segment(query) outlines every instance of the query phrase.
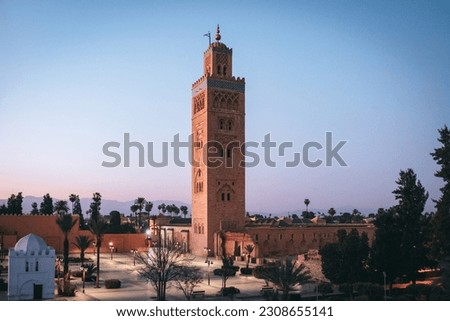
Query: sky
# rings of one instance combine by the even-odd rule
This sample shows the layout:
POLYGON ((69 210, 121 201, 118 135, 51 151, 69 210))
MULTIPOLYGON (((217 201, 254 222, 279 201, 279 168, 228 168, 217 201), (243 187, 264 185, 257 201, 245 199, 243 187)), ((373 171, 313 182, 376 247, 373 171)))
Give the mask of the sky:
MULTIPOLYGON (((208 46, 207 32, 215 33, 216 25, 220 23, 222 42, 233 49, 233 74, 246 79, 246 140, 261 143, 268 133, 276 143, 292 142, 293 146, 283 157, 272 157, 276 162, 275 168, 263 163, 246 170, 246 206, 249 211, 276 212, 303 209, 305 197, 311 200, 310 208, 339 210, 355 208, 367 211, 396 204, 393 193, 400 170, 412 168, 430 195, 426 210, 433 210, 433 199, 439 199, 442 182, 433 175, 438 168, 430 154, 438 145, 438 130, 450 121, 450 3, 441 1, 144 1, 22 1, 0 0, 0 199, 9 197, 12 193, 39 196, 49 193, 55 198, 66 199, 71 192, 86 198, 99 191, 104 198, 125 201, 141 196, 151 199, 172 199, 191 203, 191 167, 176 167, 169 152, 169 165, 165 167, 139 166, 136 150, 132 151, 130 166, 105 167, 101 164, 112 160, 103 153, 104 143, 117 142, 123 146, 125 134, 145 146, 152 141, 156 160, 162 156, 162 142, 171 142, 177 133, 185 141, 191 130, 191 86, 203 73, 203 53, 208 46), (339 154, 348 166, 342 166, 334 159, 331 165, 286 167, 285 163, 311 141, 326 146, 326 132, 332 132, 332 147, 345 140, 339 154)), ((325 160, 325 149, 311 149, 308 158, 325 160)), ((187 162, 188 154, 186 148, 180 157, 187 162)), ((262 156, 263 149, 252 150, 262 156)))

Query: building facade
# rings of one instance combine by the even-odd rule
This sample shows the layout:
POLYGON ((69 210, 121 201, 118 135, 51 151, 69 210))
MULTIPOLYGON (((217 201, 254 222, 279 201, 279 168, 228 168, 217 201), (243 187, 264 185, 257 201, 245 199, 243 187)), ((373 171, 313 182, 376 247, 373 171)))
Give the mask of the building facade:
POLYGON ((233 77, 232 50, 219 40, 221 40, 220 30, 218 25, 214 41, 203 54, 203 75, 192 86, 192 126, 193 148, 192 155, 193 159, 192 174, 192 222, 190 242, 190 249, 194 254, 199 255, 208 249, 211 255, 218 253, 218 245, 214 238, 214 233, 223 230, 242 230, 245 222, 245 170, 243 164, 244 156, 241 150, 245 141, 245 79, 233 77))
POLYGON ((55 251, 52 247, 48 247, 44 240, 40 237, 34 234, 28 234, 19 240, 14 247, 9 249, 8 280, 8 300, 17 300, 50 299, 54 298, 54 284, 55 262, 56 256, 55 251))

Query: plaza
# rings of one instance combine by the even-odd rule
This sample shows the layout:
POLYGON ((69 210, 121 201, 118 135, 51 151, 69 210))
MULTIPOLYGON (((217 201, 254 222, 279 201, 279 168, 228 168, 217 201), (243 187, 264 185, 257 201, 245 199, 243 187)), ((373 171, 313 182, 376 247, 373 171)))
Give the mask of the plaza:
MULTIPOLYGON (((95 288, 95 282, 85 282, 85 293, 83 293, 83 283, 80 277, 71 277, 71 283, 76 285, 77 289, 74 297, 64 297, 56 295, 56 285, 55 288, 55 300, 74 301, 141 301, 156 300, 155 292, 149 283, 138 275, 139 264, 133 265, 133 253, 114 253, 112 259, 109 253, 101 253, 100 288, 95 288), (119 279, 121 282, 121 287, 117 289, 106 289, 103 281, 108 279, 119 279)), ((208 266, 205 262, 205 257, 197 257, 190 263, 201 269, 203 274, 203 282, 196 287, 194 291, 205 291, 204 297, 194 298, 194 300, 208 300, 212 301, 225 300, 232 300, 228 297, 223 297, 217 294, 221 288, 222 281, 220 277, 213 274, 213 270, 220 267, 223 263, 219 260, 213 259, 210 268, 210 285, 208 285, 208 266)), ((251 275, 241 275, 238 271, 234 277, 230 277, 227 281, 227 286, 233 286, 239 289, 240 293, 231 299, 235 300, 249 300, 254 301, 261 300, 265 300, 260 290, 266 286, 264 280, 257 279, 251 275)), ((167 288, 167 301, 187 300, 182 292, 173 287, 167 288)), ((301 290, 302 297, 316 299, 315 284, 311 283, 303 286, 301 290)), ((80 263, 70 263, 70 271, 78 271, 80 268, 80 263)), ((0 294, 0 301, 7 301, 7 292, 3 290, 0 294)), ((94 253, 89 253, 86 257, 95 261, 94 253)), ((245 262, 235 262, 236 266, 245 267, 245 262)), ((311 271, 313 276, 315 271, 311 271)), ((57 280, 55 277, 55 284, 57 280)))

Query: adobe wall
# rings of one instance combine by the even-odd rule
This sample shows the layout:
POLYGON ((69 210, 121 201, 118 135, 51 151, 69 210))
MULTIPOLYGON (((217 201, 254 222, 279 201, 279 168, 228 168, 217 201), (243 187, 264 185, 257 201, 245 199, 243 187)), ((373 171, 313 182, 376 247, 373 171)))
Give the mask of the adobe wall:
MULTIPOLYGON (((23 215, 19 216, 11 215, 0 215, 0 235, 3 234, 3 247, 6 248, 14 247, 18 240, 29 233, 33 233, 43 238, 48 246, 54 247, 57 253, 62 253, 63 247, 64 236, 56 223, 56 216, 30 215, 23 215)), ((142 233, 138 234, 105 234, 103 239, 101 251, 105 253, 110 251, 108 243, 112 241, 117 252, 128 252, 132 249, 137 249, 142 252, 146 249, 145 238, 145 234, 142 233)), ((80 252, 73 244, 77 235, 86 235, 94 238, 89 230, 80 230, 78 225, 75 225, 69 234, 70 252, 75 254, 80 252)), ((93 253, 93 246, 87 250, 87 253, 93 253)))
POLYGON ((326 244, 336 242, 337 240, 337 231, 343 229, 349 232, 353 229, 357 229, 360 234, 363 232, 367 233, 370 245, 374 239, 375 233, 375 226, 371 224, 326 224, 322 225, 312 225, 292 227, 247 227, 245 232, 227 232, 225 235, 225 249, 227 255, 232 255, 241 256, 245 255, 245 246, 248 244, 254 244, 255 248, 251 256, 255 258, 284 256, 287 255, 296 255, 308 252, 311 249, 319 249, 326 244))

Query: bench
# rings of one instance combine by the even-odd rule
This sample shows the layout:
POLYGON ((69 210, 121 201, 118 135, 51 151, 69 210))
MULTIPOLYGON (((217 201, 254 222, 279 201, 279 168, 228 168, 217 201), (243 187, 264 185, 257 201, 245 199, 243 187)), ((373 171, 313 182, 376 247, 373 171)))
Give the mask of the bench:
POLYGON ((264 295, 273 294, 274 292, 274 291, 273 287, 262 287, 262 288, 260 292, 260 293, 264 295))
POLYGON ((205 295, 205 291, 203 290, 199 290, 197 291, 193 291, 191 296, 193 300, 194 299, 204 299, 205 295))

